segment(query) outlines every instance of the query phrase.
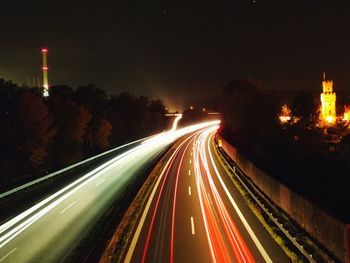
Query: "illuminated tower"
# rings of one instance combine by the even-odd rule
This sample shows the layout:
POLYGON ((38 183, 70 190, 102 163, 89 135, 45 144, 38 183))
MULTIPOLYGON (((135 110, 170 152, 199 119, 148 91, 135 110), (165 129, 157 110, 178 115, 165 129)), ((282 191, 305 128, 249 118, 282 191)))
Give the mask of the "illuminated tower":
POLYGON ((43 65, 42 69, 43 71, 43 96, 45 97, 49 96, 49 92, 48 75, 47 57, 47 52, 48 52, 47 48, 42 48, 42 49, 43 65))
POLYGON ((336 94, 333 90, 333 81, 330 81, 326 80, 325 73, 323 73, 323 80, 322 84, 323 88, 323 93, 321 93, 321 100, 322 106, 321 113, 322 119, 325 124, 333 124, 336 120, 336 94))

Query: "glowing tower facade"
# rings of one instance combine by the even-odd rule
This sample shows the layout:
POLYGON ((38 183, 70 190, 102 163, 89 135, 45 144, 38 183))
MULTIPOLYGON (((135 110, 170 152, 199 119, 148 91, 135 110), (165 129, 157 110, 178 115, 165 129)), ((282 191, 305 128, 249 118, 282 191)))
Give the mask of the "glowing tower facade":
POLYGON ((325 73, 323 75, 323 80, 322 85, 323 89, 323 93, 321 93, 321 105, 322 103, 321 113, 322 121, 326 124, 331 124, 335 123, 336 119, 336 94, 333 90, 333 81, 330 81, 326 80, 325 73))
POLYGON ((47 52, 48 52, 47 48, 42 48, 42 52, 43 64, 42 71, 43 69, 43 96, 45 97, 49 96, 49 90, 48 77, 48 73, 47 56, 47 52))

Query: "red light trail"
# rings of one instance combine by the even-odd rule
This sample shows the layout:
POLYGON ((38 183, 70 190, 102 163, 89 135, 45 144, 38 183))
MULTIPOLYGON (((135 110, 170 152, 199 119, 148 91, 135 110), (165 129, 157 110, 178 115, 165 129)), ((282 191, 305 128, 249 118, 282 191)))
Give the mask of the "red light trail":
POLYGON ((194 147, 194 154, 195 174, 198 194, 200 201, 203 219, 205 224, 207 236, 213 262, 230 262, 230 251, 226 245, 224 237, 229 240, 230 247, 236 259, 240 262, 255 262, 255 261, 231 217, 219 193, 214 181, 208 165, 205 143, 211 133, 212 133, 218 128, 214 127, 215 128, 208 129, 200 135, 194 147), (212 204, 210 195, 214 198, 214 202, 212 204), (209 189, 207 189, 206 185, 209 185, 209 189), (222 232, 226 235, 223 237, 222 232))
MULTIPOLYGON (((155 207, 153 213, 151 222, 150 227, 148 231, 147 237, 145 245, 143 252, 142 261, 142 263, 146 262, 146 258, 149 244, 154 224, 154 222, 158 208, 159 202, 162 195, 163 189, 170 170, 173 163, 175 159, 175 157, 179 152, 182 147, 187 143, 186 150, 190 143, 191 142, 187 142, 191 139, 192 142, 193 138, 197 133, 196 133, 181 143, 172 156, 171 160, 170 161, 170 165, 165 169, 167 169, 164 177, 162 183, 157 199, 155 207)), ((172 225, 171 247, 171 257, 170 261, 173 262, 173 243, 174 225, 172 225)), ((173 217, 172 222, 174 223, 175 204, 176 200, 176 196, 174 196, 173 217)), ((175 192, 176 194, 176 190, 175 188, 175 192)), ((181 167, 181 163, 180 166, 178 167, 181 167)))
POLYGON ((147 234, 142 256, 142 263, 146 262, 147 255, 156 216, 159 209, 159 205, 167 179, 176 158, 180 158, 178 166, 174 178, 175 182, 174 187, 174 195, 172 201, 172 207, 170 237, 170 262, 173 263, 176 255, 174 254, 175 246, 175 221, 178 181, 184 164, 184 158, 188 151, 188 147, 193 143, 193 161, 196 187, 199 199, 201 212, 212 262, 246 262, 255 262, 253 257, 243 238, 233 220, 228 209, 225 205, 214 182, 213 176, 209 168, 206 149, 206 142, 210 136, 218 127, 217 126, 203 130, 192 135, 182 142, 176 149, 169 161, 169 165, 164 168, 164 173, 152 215, 151 222, 147 234), (181 157, 179 155, 181 150, 181 157))

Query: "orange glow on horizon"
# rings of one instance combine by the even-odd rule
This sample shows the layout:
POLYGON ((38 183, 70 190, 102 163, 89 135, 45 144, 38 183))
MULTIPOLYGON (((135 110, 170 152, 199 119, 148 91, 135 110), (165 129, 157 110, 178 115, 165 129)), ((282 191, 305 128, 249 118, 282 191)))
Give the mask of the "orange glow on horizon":
POLYGON ((327 122, 331 124, 335 122, 335 118, 332 116, 327 116, 326 119, 327 122))
POLYGON ((281 109, 281 114, 280 112, 279 118, 281 123, 286 123, 291 120, 291 111, 287 105, 288 104, 284 104, 281 109))
POLYGON ((350 119, 350 106, 346 105, 348 106, 344 106, 344 112, 342 120, 345 121, 349 121, 350 119))

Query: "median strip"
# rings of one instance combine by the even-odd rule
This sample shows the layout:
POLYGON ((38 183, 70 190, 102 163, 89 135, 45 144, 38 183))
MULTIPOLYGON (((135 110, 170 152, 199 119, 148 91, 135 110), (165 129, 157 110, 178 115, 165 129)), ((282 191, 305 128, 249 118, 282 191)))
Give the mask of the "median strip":
POLYGON ((151 193, 154 188, 156 188, 155 185, 162 171, 166 165, 166 161, 175 151, 178 146, 188 137, 185 137, 177 141, 168 151, 161 159, 155 167, 138 193, 134 199, 119 225, 115 233, 111 239, 101 258, 99 262, 101 263, 108 262, 116 262, 114 263, 124 262, 128 249, 131 244, 134 235, 140 218, 141 217, 147 202, 150 198, 151 193))

